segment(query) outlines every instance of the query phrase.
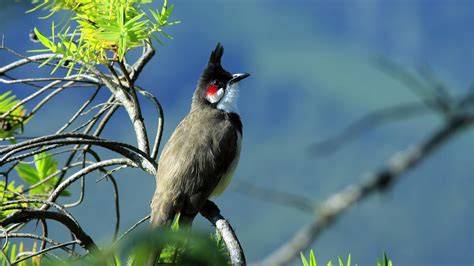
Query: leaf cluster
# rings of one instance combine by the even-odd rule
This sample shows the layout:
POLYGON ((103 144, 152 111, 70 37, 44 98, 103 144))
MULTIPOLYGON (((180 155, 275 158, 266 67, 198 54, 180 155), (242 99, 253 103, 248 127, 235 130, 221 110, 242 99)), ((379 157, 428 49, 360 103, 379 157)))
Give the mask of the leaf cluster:
POLYGON ((66 265, 101 265, 119 266, 124 265, 147 265, 148 259, 152 253, 159 247, 163 247, 169 245, 180 247, 181 250, 185 249, 185 252, 172 253, 164 261, 163 250, 160 260, 160 264, 185 265, 217 265, 229 265, 227 256, 219 253, 216 248, 216 242, 211 239, 204 233, 184 231, 160 230, 151 232, 148 230, 131 235, 119 246, 102 248, 100 253, 91 253, 82 260, 71 260, 64 262, 57 260, 52 260, 45 264, 53 266, 66 265))
POLYGON ((29 12, 44 8, 49 11, 51 15, 61 10, 66 11, 61 22, 57 24, 52 22, 50 38, 35 28, 34 33, 38 39, 47 49, 32 51, 37 52, 52 52, 62 56, 53 72, 61 65, 68 65, 70 74, 76 63, 81 62, 81 71, 86 65, 105 64, 112 60, 123 61, 126 52, 134 48, 142 46, 144 42, 149 42, 151 37, 160 43, 159 35, 172 39, 162 28, 179 23, 179 21, 169 21, 173 10, 173 5, 168 5, 168 0, 164 1, 161 10, 148 8, 148 14, 140 5, 149 4, 152 0, 78 0, 74 1, 68 0, 31 0, 38 5, 29 12))
MULTIPOLYGON (((57 176, 58 172, 58 161, 56 160, 50 155, 44 152, 34 155, 34 166, 23 162, 20 162, 15 168, 20 178, 30 185, 29 194, 37 196, 46 195, 54 189, 55 183, 57 185, 59 177, 57 176), (35 185, 40 184, 42 185, 35 185)), ((64 190, 61 194, 61 196, 70 196, 71 194, 68 190, 64 190)))
POLYGON ((17 96, 11 95, 11 91, 8 91, 0 95, 0 135, 0 139, 8 138, 12 138, 18 130, 22 130, 23 126, 30 119, 25 119, 26 111, 22 105, 19 105, 15 110, 10 110, 19 103, 19 100, 15 100, 17 96), (9 114, 2 119, 1 116, 8 112, 9 114))
MULTIPOLYGON (((18 243, 20 244, 13 243, 13 244, 9 243, 8 242, 4 248, 3 247, 3 252, 9 257, 5 259, 2 253, 0 253, 0 258, 1 266, 6 266, 8 265, 7 261, 11 261, 16 259, 22 254, 26 251, 23 242, 18 243)), ((17 263, 14 265, 21 266, 37 266, 41 265, 41 256, 33 256, 32 258, 28 260, 24 260, 17 263)), ((35 241, 34 243, 31 252, 36 252, 37 245, 35 241)))
MULTIPOLYGON (((303 266, 317 266, 317 263, 315 255, 313 250, 311 250, 310 253, 309 258, 305 257, 305 256, 302 252, 300 253, 301 259, 303 266)), ((385 252, 384 252, 382 260, 376 259, 376 266, 392 266, 392 261, 388 259, 388 258, 385 252)), ((347 259, 345 263, 344 263, 343 259, 339 256, 338 257, 338 265, 341 266, 351 266, 351 255, 349 254, 347 259)), ((333 265, 332 261, 328 261, 326 265, 328 266, 332 266, 333 265)))
MULTIPOLYGON (((21 208, 34 207, 38 207, 39 203, 19 203, 9 204, 8 202, 13 200, 33 198, 40 199, 45 199, 48 194, 53 190, 58 181, 58 161, 44 151, 34 156, 34 166, 24 162, 20 162, 15 168, 16 171, 19 177, 29 185, 28 189, 24 189, 24 185, 20 185, 16 186, 14 179, 8 182, 0 181, 0 202, 2 206, 0 213, 0 219, 2 219, 21 208), (27 191, 30 195, 25 195, 27 191)), ((65 190, 59 195, 64 196, 69 196, 72 194, 67 190, 65 190)))
MULTIPOLYGON (((23 193, 23 185, 16 186, 14 181, 13 180, 8 183, 4 182, 5 181, 0 181, 0 202, 3 207, 5 201, 6 202, 11 200, 16 200, 17 196, 23 193)), ((0 212, 0 219, 4 218, 10 214, 16 211, 17 210, 12 208, 7 210, 2 209, 0 212)), ((14 207, 16 208, 23 207, 21 206, 26 207, 26 204, 15 204, 14 207)))

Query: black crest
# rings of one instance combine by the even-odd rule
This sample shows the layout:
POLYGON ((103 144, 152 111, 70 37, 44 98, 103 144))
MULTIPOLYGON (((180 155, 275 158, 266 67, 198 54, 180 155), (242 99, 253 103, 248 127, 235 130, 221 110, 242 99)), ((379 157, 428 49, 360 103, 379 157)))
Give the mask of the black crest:
POLYGON ((215 48, 212 52, 209 59, 208 63, 201 77, 200 81, 201 85, 203 85, 206 89, 209 82, 217 81, 223 84, 215 84, 220 86, 224 86, 226 82, 232 78, 232 75, 222 67, 221 63, 221 59, 223 55, 224 51, 224 47, 219 42, 215 48))
POLYGON ((227 83, 232 77, 231 73, 230 73, 223 68, 221 64, 221 59, 223 55, 224 51, 224 47, 219 42, 215 48, 210 55, 208 63, 201 76, 199 80, 198 85, 193 96, 193 101, 192 110, 197 104, 201 104, 203 103, 208 104, 207 100, 205 100, 205 96, 207 91, 208 86, 212 83, 220 88, 225 88, 227 83))
POLYGON ((210 56, 208 64, 208 67, 217 67, 221 66, 221 59, 223 55, 224 51, 224 47, 220 44, 222 43, 218 43, 213 51, 210 56))

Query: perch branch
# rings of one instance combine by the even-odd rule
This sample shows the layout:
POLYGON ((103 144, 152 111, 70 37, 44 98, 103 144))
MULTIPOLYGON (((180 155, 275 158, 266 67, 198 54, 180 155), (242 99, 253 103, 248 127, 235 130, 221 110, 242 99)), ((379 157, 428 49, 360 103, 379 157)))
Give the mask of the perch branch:
POLYGON ((213 202, 208 200, 204 205, 200 211, 201 215, 211 222, 212 225, 215 226, 217 231, 222 238, 225 244, 230 255, 231 265, 246 265, 246 261, 244 253, 239 241, 231 225, 227 221, 220 213, 219 209, 213 202))

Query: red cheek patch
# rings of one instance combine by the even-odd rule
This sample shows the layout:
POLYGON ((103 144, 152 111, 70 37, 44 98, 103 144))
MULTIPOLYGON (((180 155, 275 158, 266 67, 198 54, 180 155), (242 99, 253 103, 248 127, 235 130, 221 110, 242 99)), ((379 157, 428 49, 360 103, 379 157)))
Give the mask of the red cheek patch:
POLYGON ((217 91, 217 86, 215 85, 210 85, 207 90, 206 94, 207 96, 214 95, 217 91))

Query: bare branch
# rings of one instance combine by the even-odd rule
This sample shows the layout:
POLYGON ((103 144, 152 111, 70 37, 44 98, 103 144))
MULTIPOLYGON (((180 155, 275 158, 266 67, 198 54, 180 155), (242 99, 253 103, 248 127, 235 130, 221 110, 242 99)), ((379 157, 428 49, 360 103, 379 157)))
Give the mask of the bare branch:
MULTIPOLYGON (((118 165, 128 165, 134 167, 135 163, 129 159, 120 158, 116 159, 112 159, 106 160, 93 164, 82 169, 69 177, 59 184, 54 191, 53 191, 47 201, 54 202, 58 198, 61 192, 65 189, 71 184, 81 177, 96 170, 109 166, 118 165)), ((40 209, 47 209, 47 205, 43 205, 40 209)))
MULTIPOLYGON (((46 53, 48 54, 43 54, 26 57, 22 59, 18 60, 0 68, 0 75, 2 75, 7 72, 14 69, 30 63, 33 62, 41 62, 41 61, 49 59, 49 58, 57 56, 57 54, 51 53, 46 53)), ((24 56, 17 54, 16 53, 17 56, 22 57, 24 56)), ((3 50, 7 47, 2 47, 3 50)))
POLYGON ((133 146, 124 143, 108 141, 88 135, 82 134, 69 133, 63 134, 45 136, 26 141, 16 144, 8 146, 0 150, 0 155, 4 155, 0 160, 0 166, 10 161, 9 157, 16 153, 33 148, 51 145, 91 144, 103 147, 120 154, 135 161, 138 165, 151 174, 156 173, 156 163, 146 154, 133 146))
MULTIPOLYGON (((133 112, 132 121, 133 124, 142 125, 143 129, 141 131, 137 131, 137 136, 145 143, 142 143, 141 146, 139 141, 138 145, 140 147, 142 146, 146 149, 142 149, 145 153, 150 154, 149 147, 148 136, 144 122, 142 114, 141 109, 134 84, 134 83, 130 78, 129 74, 123 62, 119 61, 118 63, 127 82, 128 83, 129 91, 131 95, 131 100, 133 112)), ((120 82, 120 80, 117 81, 120 82)))
POLYGON ((127 94, 123 90, 119 89, 122 85, 120 79, 117 80, 118 84, 114 84, 112 80, 111 80, 98 70, 92 66, 91 70, 93 73, 100 77, 102 81, 109 89, 113 94, 117 100, 121 102, 125 109, 131 121, 135 131, 138 148, 149 155, 149 147, 145 124, 143 119, 137 110, 136 104, 130 100, 127 94))
POLYGON ((1 115, 0 118, 4 118, 9 115, 19 107, 23 105, 27 102, 37 97, 52 87, 62 82, 60 81, 53 81, 39 90, 38 90, 27 97, 21 100, 6 112, 1 115))
POLYGON ((148 43, 150 42, 145 42, 145 44, 143 48, 143 52, 139 59, 134 63, 132 72, 130 75, 131 80, 134 82, 136 81, 146 64, 151 60, 155 53, 155 51, 153 47, 148 43))
POLYGON ((90 80, 91 76, 81 75, 72 75, 68 77, 52 77, 32 78, 16 79, 14 78, 9 80, 7 79, 0 78, 0 83, 7 84, 27 84, 37 82, 58 81, 73 81, 83 83, 93 84, 97 84, 98 79, 97 82, 93 81, 90 80), (81 79, 85 77, 89 78, 87 79, 81 79))
POLYGON ((152 149, 151 158, 156 159, 158 154, 159 149, 161 142, 164 125, 164 114, 163 109, 160 103, 156 97, 154 95, 147 91, 143 89, 136 86, 137 91, 141 94, 148 98, 154 104, 159 116, 157 128, 157 132, 155 137, 154 144, 152 149))
POLYGON ((43 219, 54 220, 62 224, 68 228, 76 237, 80 242, 81 246, 90 252, 99 250, 98 248, 90 236, 85 233, 79 225, 72 219, 66 215, 61 213, 43 210, 25 209, 14 213, 8 216, 2 220, 0 220, 0 226, 6 227, 11 224, 22 223, 28 222, 29 220, 36 219, 43 219))

